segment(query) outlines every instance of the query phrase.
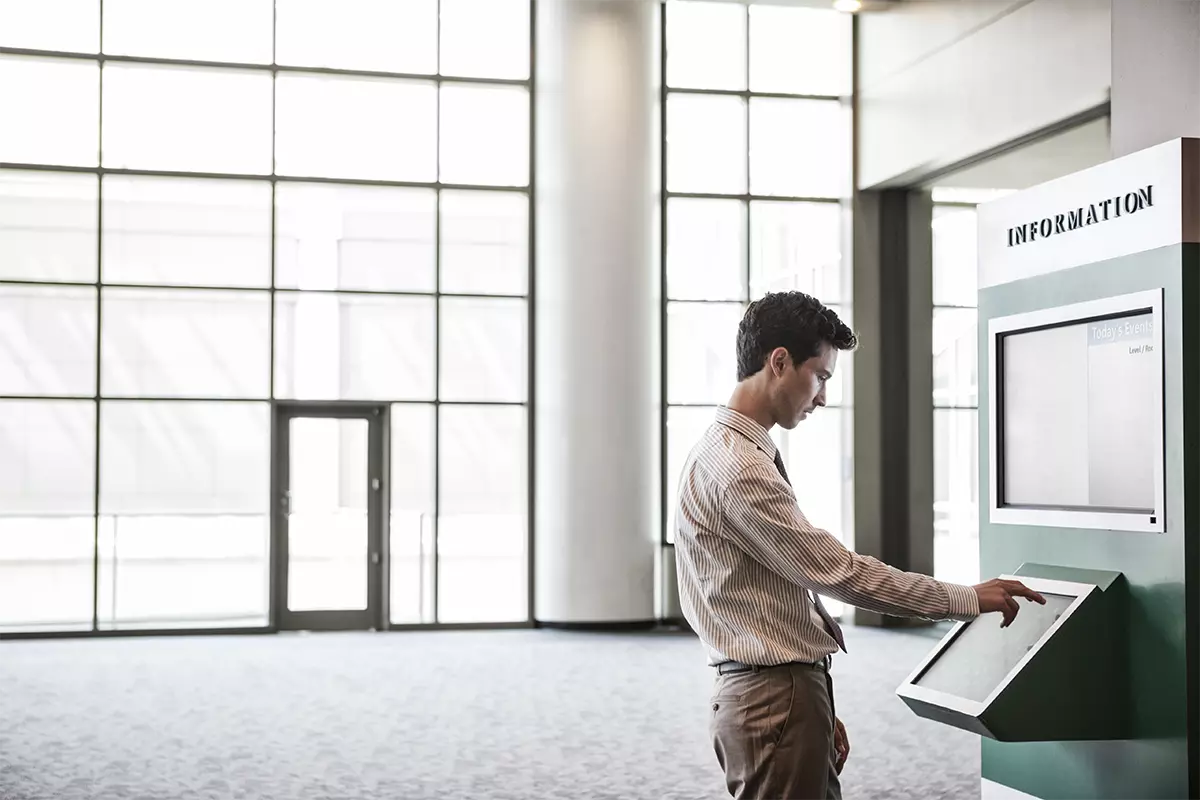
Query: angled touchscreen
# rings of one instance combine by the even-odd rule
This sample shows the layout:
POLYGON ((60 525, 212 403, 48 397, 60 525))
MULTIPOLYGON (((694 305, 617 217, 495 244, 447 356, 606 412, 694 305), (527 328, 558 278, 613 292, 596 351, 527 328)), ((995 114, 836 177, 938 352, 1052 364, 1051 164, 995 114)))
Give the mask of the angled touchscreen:
POLYGON ((1007 628, 1001 628, 1002 618, 1001 614, 988 614, 973 620, 916 680, 915 685, 982 703, 1075 600, 1074 596, 1043 593, 1046 600, 1045 606, 1019 599, 1020 610, 1013 624, 1007 628))

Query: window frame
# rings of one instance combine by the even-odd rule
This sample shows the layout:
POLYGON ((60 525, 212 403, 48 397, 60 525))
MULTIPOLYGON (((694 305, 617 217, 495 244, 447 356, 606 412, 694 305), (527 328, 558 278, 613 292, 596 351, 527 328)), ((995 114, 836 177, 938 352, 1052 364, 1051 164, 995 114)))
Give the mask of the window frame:
MULTIPOLYGON (((669 502, 676 493, 670 468, 668 419, 672 408, 707 408, 715 411, 718 405, 707 403, 671 402, 669 379, 670 372, 669 309, 674 306, 741 303, 743 310, 754 297, 754 259, 753 210, 756 203, 809 203, 835 206, 842 212, 842 254, 849 254, 850 227, 848 220, 852 190, 851 164, 847 164, 847 190, 844 197, 798 196, 754 193, 751 185, 753 129, 752 100, 760 99, 837 102, 850 118, 850 135, 853 131, 852 93, 840 95, 756 91, 751 89, 752 25, 750 19, 753 0, 743 5, 746 23, 743 30, 746 40, 744 89, 713 89, 671 86, 668 81, 668 46, 669 6, 682 0, 662 0, 660 32, 660 89, 659 104, 660 162, 659 191, 662 202, 659 216, 660 328, 660 384, 659 388, 660 494, 659 544, 663 547, 673 546, 673 510, 669 502), (739 201, 743 210, 745 246, 741 279, 742 300, 674 299, 669 290, 668 257, 669 207, 672 199, 739 201), (682 96, 740 98, 744 103, 745 125, 745 191, 734 193, 675 191, 669 189, 668 160, 668 107, 671 96, 682 96)), ((842 292, 836 301, 829 302, 849 323, 853 300, 849 277, 849 258, 843 256, 842 292)), ((844 443, 846 429, 853 424, 852 390, 846 386, 841 403, 830 403, 829 408, 838 408, 844 443)), ((838 532, 849 545, 853 535, 853 502, 843 497, 845 530, 838 532)), ((858 34, 851 20, 851 41, 858 34)), ((843 456, 852 459, 852 447, 843 456)), ((846 151, 853 154, 852 141, 846 151)))
MULTIPOLYGON (((427 291, 334 290, 338 294, 429 298, 434 304, 434 396, 430 399, 383 398, 377 402, 390 405, 418 405, 432 409, 435 435, 431 462, 434 518, 439 514, 441 455, 437 434, 442 406, 498 406, 522 409, 526 429, 525 536, 526 614, 523 622, 440 623, 435 579, 430 622, 394 625, 385 618, 383 630, 477 627, 528 627, 534 625, 534 399, 536 383, 535 337, 535 260, 534 235, 536 127, 535 123, 536 29, 535 0, 522 0, 529 7, 528 74, 522 78, 441 74, 442 35, 440 25, 437 35, 438 69, 431 74, 279 64, 276 56, 277 20, 272 19, 271 63, 242 63, 230 61, 109 54, 103 50, 103 0, 94 0, 99 13, 96 48, 92 52, 0 46, 0 59, 45 58, 71 64, 94 64, 98 75, 97 156, 95 165, 50 162, 34 163, 0 161, 0 174, 23 172, 96 177, 94 280, 54 280, 52 275, 27 279, 0 277, 1 287, 75 287, 93 290, 96 304, 94 369, 95 391, 84 395, 3 394, 0 400, 42 401, 79 400, 93 403, 95 413, 92 515, 95 532, 92 571, 92 616, 90 629, 57 630, 50 625, 0 631, 0 639, 49 636, 160 635, 166 633, 269 633, 277 631, 275 601, 269 602, 267 625, 232 628, 166 624, 152 628, 113 629, 100 618, 101 448, 101 406, 106 402, 202 402, 215 404, 265 401, 271 407, 271 420, 279 407, 294 405, 296 401, 276 396, 277 294, 305 291, 277 285, 278 188, 280 184, 327 184, 332 186, 430 189, 435 193, 434 286, 427 291), (276 102, 279 75, 326 76, 435 83, 439 103, 443 86, 489 87, 523 90, 528 99, 528 176, 522 185, 442 182, 440 134, 434 154, 433 180, 415 181, 278 174, 276 164, 278 108, 276 102), (105 180, 107 176, 246 181, 270 186, 270 278, 267 286, 232 286, 213 283, 178 284, 105 281, 103 277, 105 180), (266 396, 202 397, 105 394, 102 386, 103 288, 189 293, 224 291, 267 296, 269 365, 266 396), (103 157, 105 64, 162 68, 194 68, 222 74, 246 73, 271 76, 271 170, 257 173, 105 167, 103 157), (452 401, 440 397, 442 298, 495 299, 524 305, 525 372, 522 399, 498 401, 452 401), (441 197, 443 192, 496 192, 525 198, 526 273, 523 292, 442 291, 441 197)), ((434 525, 434 554, 438 550, 434 525)))

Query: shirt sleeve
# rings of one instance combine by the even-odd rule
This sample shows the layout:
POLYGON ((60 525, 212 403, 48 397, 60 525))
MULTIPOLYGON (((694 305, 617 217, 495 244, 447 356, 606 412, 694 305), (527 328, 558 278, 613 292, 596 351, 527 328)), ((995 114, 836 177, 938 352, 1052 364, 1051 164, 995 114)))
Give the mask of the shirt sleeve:
POLYGON ((746 467, 727 487, 724 498, 724 534, 768 568, 795 584, 847 604, 886 615, 967 621, 979 616, 978 595, 972 587, 944 583, 925 575, 900 571, 876 559, 849 551, 834 535, 810 524, 799 508, 791 487, 782 479, 772 465, 755 463, 746 467))

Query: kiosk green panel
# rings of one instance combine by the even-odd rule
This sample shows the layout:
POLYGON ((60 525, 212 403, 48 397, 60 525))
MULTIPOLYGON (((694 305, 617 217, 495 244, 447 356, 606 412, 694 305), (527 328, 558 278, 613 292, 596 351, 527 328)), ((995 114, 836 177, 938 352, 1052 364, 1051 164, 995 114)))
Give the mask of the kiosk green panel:
POLYGON ((917 714, 981 734, 983 800, 1030 798, 1200 798, 1200 396, 1200 139, 1178 139, 979 206, 980 567, 983 577, 1014 573, 1036 585, 1057 581, 1095 587, 1081 595, 1055 591, 1050 619, 1022 602, 1017 625, 1000 635, 986 618, 954 629, 898 692, 917 714), (985 650, 994 653, 998 663, 974 672, 985 650))

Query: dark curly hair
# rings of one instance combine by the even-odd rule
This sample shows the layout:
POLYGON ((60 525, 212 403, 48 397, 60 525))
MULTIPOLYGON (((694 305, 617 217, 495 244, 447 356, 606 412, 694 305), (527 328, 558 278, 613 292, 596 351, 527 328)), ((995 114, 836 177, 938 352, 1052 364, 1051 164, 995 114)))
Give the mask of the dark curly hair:
POLYGON ((737 381, 742 381, 761 370, 769 354, 777 347, 785 347, 797 366, 817 354, 822 341, 839 350, 853 350, 857 345, 857 336, 834 312, 814 297, 799 291, 789 291, 768 294, 750 304, 739 325, 737 340, 737 381))

